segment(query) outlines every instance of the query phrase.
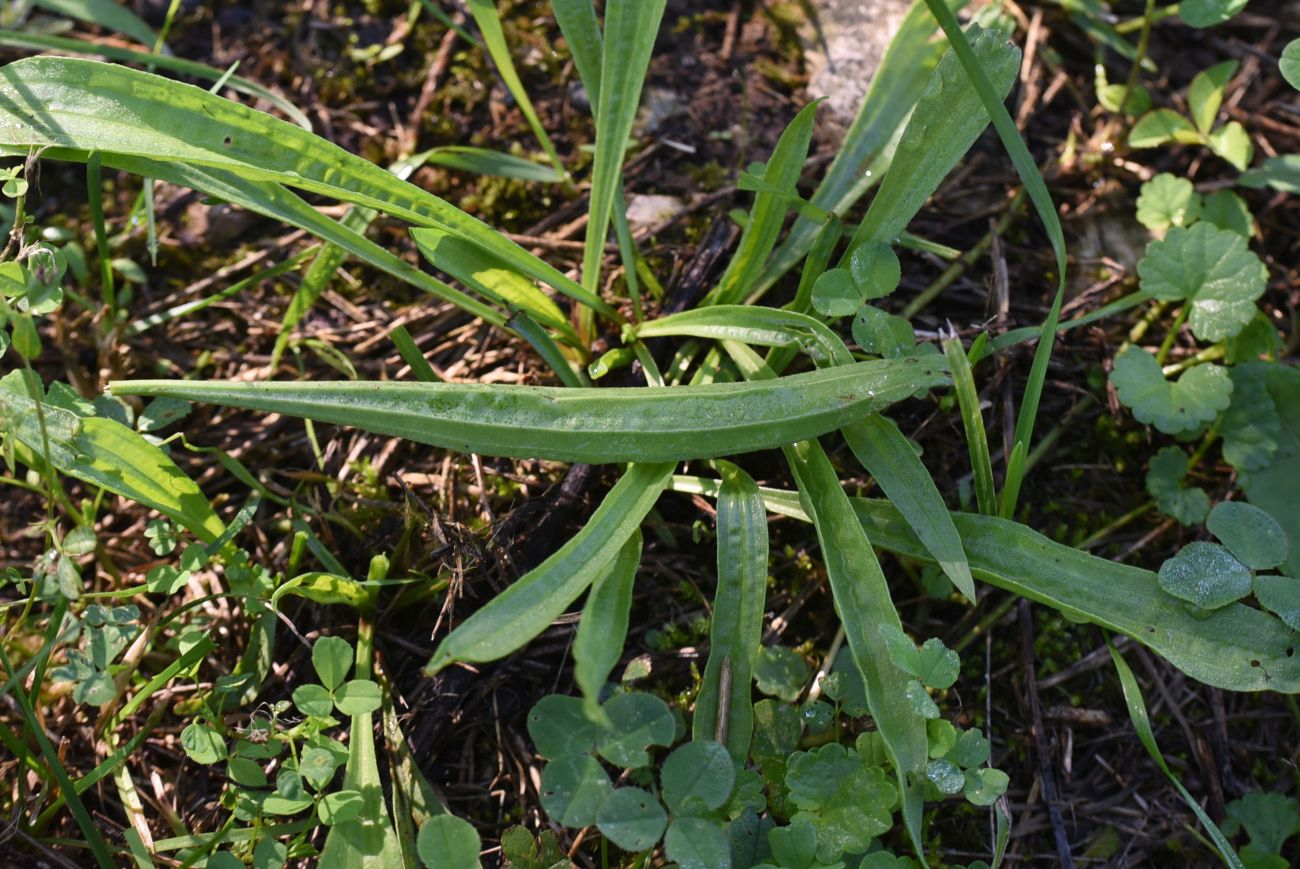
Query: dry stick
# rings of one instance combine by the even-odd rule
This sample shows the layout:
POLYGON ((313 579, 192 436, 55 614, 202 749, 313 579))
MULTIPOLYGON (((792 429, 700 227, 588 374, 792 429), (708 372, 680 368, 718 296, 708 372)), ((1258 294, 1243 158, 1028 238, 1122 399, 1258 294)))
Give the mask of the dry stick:
POLYGON ((1034 633, 1031 611, 1028 601, 1023 598, 1019 603, 1019 616, 1022 640, 1022 661, 1026 677, 1026 690, 1031 712, 1031 731, 1039 761, 1039 774, 1044 802, 1047 806, 1061 867, 1073 869, 1074 863, 1059 807, 1059 793, 1050 760, 1049 751, 1043 725, 1042 714, 1034 663, 1034 633))

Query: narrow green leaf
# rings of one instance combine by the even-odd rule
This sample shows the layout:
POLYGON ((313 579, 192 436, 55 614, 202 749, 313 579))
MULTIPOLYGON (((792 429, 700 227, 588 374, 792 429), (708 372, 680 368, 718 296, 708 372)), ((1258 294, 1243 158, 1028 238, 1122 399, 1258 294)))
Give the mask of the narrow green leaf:
MULTIPOLYGON (((778 239, 787 210, 787 200, 772 193, 758 192, 738 247, 723 275, 714 289, 710 291, 703 305, 739 303, 750 293, 778 239)), ((804 107, 784 129, 763 172, 763 182, 777 189, 794 191, 805 164, 812 137, 816 106, 822 101, 818 99, 804 107)))
POLYGON ((745 472, 730 463, 717 462, 723 481, 717 504, 717 587, 710 630, 710 650, 693 716, 693 739, 723 741, 739 764, 746 761, 753 732, 752 682, 761 642, 768 568, 768 538, 766 512, 757 485, 745 472))
POLYGON ((511 58, 500 19, 493 0, 467 0, 466 4, 475 20, 494 65, 537 139, 550 159, 555 171, 562 179, 568 177, 565 168, 530 99, 511 58))
POLYGON ((587 92, 588 100, 594 112, 599 102, 602 55, 602 36, 592 0, 552 0, 553 14, 568 45, 580 78, 587 92))
MULTIPOLYGON (((971 26, 971 47, 960 32, 948 36, 954 43, 954 50, 944 55, 922 95, 903 134, 888 171, 866 215, 850 242, 845 261, 857 247, 871 242, 891 246, 926 201, 989 124, 989 110, 984 103, 989 100, 1000 106, 1016 79, 1022 53, 998 32, 971 26), (969 77, 972 63, 986 75, 982 87, 969 77), (965 54, 955 46, 958 39, 966 49, 965 54)), ((939 15, 936 5, 951 17, 941 0, 931 0, 932 13, 939 15)))
POLYGON ((78 55, 92 55, 118 61, 147 65, 213 82, 222 82, 224 87, 251 97, 264 100, 281 111, 296 124, 306 130, 312 130, 311 122, 303 112, 282 96, 250 80, 204 64, 163 54, 139 51, 108 44, 36 33, 0 30, 0 46, 35 51, 54 51, 78 55))
POLYGON ((142 45, 151 48, 158 42, 158 35, 149 25, 129 8, 111 0, 33 0, 34 4, 53 13, 105 28, 131 38, 142 45))
POLYGON ((994 516, 997 512, 996 491, 985 427, 978 395, 967 355, 956 336, 943 340, 943 347, 948 361, 961 414, 971 461, 976 498, 980 513, 994 516))
POLYGON ((608 717, 600 705, 600 694, 610 674, 621 656, 626 639, 634 583, 641 556, 642 536, 638 528, 628 539, 607 571, 595 579, 585 606, 573 644, 574 677, 583 693, 584 710, 589 720, 608 725, 608 717))
POLYGON ((719 340, 732 340, 752 345, 772 347, 796 347, 818 364, 827 363, 843 364, 853 362, 842 340, 823 323, 815 318, 799 312, 751 305, 716 305, 691 310, 654 319, 635 328, 634 333, 638 339, 667 336, 688 336, 719 340))
POLYGON ((440 643, 425 671, 432 674, 457 661, 485 662, 498 659, 518 649, 547 628, 597 578, 608 570, 659 496, 673 470, 672 464, 634 464, 612 489, 581 531, 551 556, 471 616, 440 643))
POLYGON ((518 156, 488 149, 468 146, 441 146, 421 153, 416 156, 428 163, 478 174, 545 183, 562 183, 566 177, 560 170, 542 165, 518 156))
POLYGON ((590 205, 582 269, 583 285, 593 295, 600 286, 600 268, 615 198, 621 188, 621 173, 628 140, 639 105, 642 88, 665 5, 666 0, 609 0, 606 5, 599 94, 593 104, 596 108, 596 150, 591 179, 590 205))
POLYGON ((783 377, 770 382, 726 383, 682 387, 586 389, 469 384, 375 383, 260 383, 165 381, 117 381, 109 386, 116 395, 161 395, 305 417, 479 454, 590 462, 669 461, 730 455, 770 448, 825 433, 866 416, 921 390, 943 384, 942 360, 911 358, 865 362, 783 377))
POLYGON ((1233 869, 1244 869, 1244 865, 1217 825, 1209 817, 1199 803, 1193 798, 1167 764, 1157 744, 1152 730, 1146 705, 1140 687, 1127 663, 1116 649, 1107 634, 1107 646, 1119 676, 1130 718, 1144 747, 1193 813, 1214 844, 1225 864, 1233 869))
POLYGON ((590 292, 472 216, 420 188, 396 178, 383 169, 293 125, 195 87, 123 67, 79 59, 38 57, 16 61, 0 69, 0 145, 15 149, 46 146, 58 150, 101 151, 106 157, 116 154, 223 169, 248 179, 278 183, 377 209, 420 226, 445 226, 486 250, 507 265, 568 295, 617 320, 617 313, 590 292))
POLYGON ((976 600, 974 583, 960 537, 934 481, 907 439, 892 421, 878 414, 842 428, 842 432, 853 453, 880 485, 886 495, 904 517, 956 588, 973 604, 976 600))

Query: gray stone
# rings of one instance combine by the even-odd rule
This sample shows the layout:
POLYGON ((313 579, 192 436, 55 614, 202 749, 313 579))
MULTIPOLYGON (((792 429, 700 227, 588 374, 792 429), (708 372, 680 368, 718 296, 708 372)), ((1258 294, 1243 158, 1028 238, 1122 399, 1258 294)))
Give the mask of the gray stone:
POLYGON ((805 53, 809 68, 810 78, 807 91, 810 97, 828 97, 819 115, 819 127, 839 138, 850 126, 862 102, 874 73, 911 5, 911 0, 814 0, 821 35, 811 25, 806 30, 808 48, 805 53))

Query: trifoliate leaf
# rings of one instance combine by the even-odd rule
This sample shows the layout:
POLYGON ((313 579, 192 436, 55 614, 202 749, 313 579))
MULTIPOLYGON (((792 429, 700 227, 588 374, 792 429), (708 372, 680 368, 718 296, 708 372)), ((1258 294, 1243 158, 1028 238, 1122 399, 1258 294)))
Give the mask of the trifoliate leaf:
POLYGON ((1174 446, 1165 446, 1152 458, 1146 478, 1146 489, 1155 500, 1159 511, 1184 525, 1196 525, 1203 521, 1209 509, 1209 497, 1202 488, 1184 486, 1184 480, 1189 468, 1189 458, 1181 448, 1174 446))
POLYGON ((850 258, 849 270, 861 297, 867 299, 881 298, 890 294, 898 287, 901 279, 901 266, 896 254, 889 245, 877 242, 868 242, 858 246, 853 252, 850 258))
POLYGON ((712 741, 692 741, 681 746, 672 752, 664 762, 661 774, 663 799, 670 810, 677 814, 700 814, 721 807, 731 795, 735 780, 735 766, 726 747, 712 741))
POLYGON ((1236 121, 1231 121, 1208 135, 1207 143, 1212 151, 1235 167, 1239 171, 1243 172, 1248 169, 1253 158, 1254 146, 1245 127, 1236 121))
POLYGON ((1149 92, 1146 88, 1139 85, 1129 90, 1126 84, 1104 84, 1098 87, 1096 91, 1098 102, 1109 112, 1120 112, 1120 101, 1124 99, 1124 113, 1131 115, 1140 115, 1148 111, 1151 106, 1151 97, 1149 92))
POLYGON ((919 680, 910 680, 906 684, 904 694, 909 706, 914 713, 927 720, 938 718, 940 714, 939 709, 919 680))
POLYGON ((1150 231, 1159 234, 1173 226, 1188 226, 1198 219, 1201 209, 1201 197, 1197 194, 1191 181, 1168 173, 1161 173, 1143 184, 1137 202, 1136 219, 1150 231))
POLYGON ((312 648, 312 663, 322 685, 331 692, 343 682, 353 665, 354 653, 351 644, 341 637, 326 636, 316 640, 312 648))
POLYGON ((1158 571, 1158 582, 1165 591, 1204 609, 1216 609, 1239 600, 1249 594, 1252 588, 1252 576, 1248 568, 1232 555, 1225 547, 1205 542, 1194 542, 1183 548, 1175 557, 1164 562, 1158 571))
POLYGON ((1300 90, 1300 39, 1295 39, 1286 45, 1282 53, 1279 64, 1280 70, 1283 76, 1292 87, 1300 90))
POLYGON ((814 283, 812 291, 812 303, 815 310, 826 317, 842 317, 852 315, 862 302, 862 296, 850 272, 846 269, 831 269, 819 276, 814 283))
POLYGON ((865 353, 880 355, 885 358, 896 358, 913 352, 916 347, 915 332, 910 322, 904 318, 865 304, 858 308, 852 324, 852 332, 854 339, 865 353))
POLYGON ((1205 133, 1209 134, 1222 103, 1225 89, 1240 64, 1235 60, 1229 60, 1206 69, 1196 75, 1188 89, 1187 98, 1192 119, 1197 128, 1205 133))
POLYGON ((1229 20, 1245 8, 1250 0, 1185 0, 1178 7, 1179 17, 1192 28, 1202 29, 1217 25, 1229 20))
POLYGON ((587 754, 593 751, 601 735, 601 727, 588 719, 584 713, 582 699, 575 697, 553 694, 542 698, 530 711, 527 723, 528 731, 539 753, 551 760, 564 756, 587 754))
POLYGON ((226 757, 226 748, 224 740, 218 731, 205 723, 194 721, 185 727, 181 734, 181 745, 190 759, 199 764, 208 765, 218 762, 226 757))
POLYGON ((653 695, 637 692, 613 696, 604 706, 610 722, 610 728, 601 734, 597 747, 599 754, 617 766, 628 768, 637 768, 649 764, 650 758, 646 750, 650 746, 666 746, 672 743, 676 734, 676 725, 671 711, 663 700, 653 695))
POLYGON ((1275 403, 1264 382, 1258 375, 1258 369, 1250 366, 1237 366, 1230 371, 1234 388, 1231 405, 1224 417, 1220 427, 1220 433, 1223 439, 1222 451, 1225 459, 1239 470, 1256 471, 1268 467, 1278 449, 1281 432, 1281 420, 1275 403))
POLYGON ((634 852, 644 851, 653 846, 664 832, 667 822, 667 815, 664 809, 653 795, 640 788, 627 787, 615 789, 597 814, 597 826, 605 836, 625 851, 634 852))
POLYGON ((979 766, 986 762, 990 755, 991 747, 989 741, 979 729, 971 729, 961 733, 954 747, 945 757, 965 769, 971 769, 979 766))
POLYGON ((1276 615, 1293 630, 1300 631, 1300 580, 1288 576, 1276 575, 1255 576, 1254 587, 1255 596, 1263 607, 1276 615))
POLYGON ((981 768, 966 771, 965 776, 966 781, 963 793, 966 799, 973 804, 979 806, 988 806, 993 804, 1001 795, 1005 793, 1009 784, 1009 776, 1003 771, 992 768, 981 768))
POLYGON ((480 865, 479 856, 481 841, 478 833, 469 822, 449 814, 440 814, 429 818, 420 828, 417 838, 417 852, 426 869, 471 869, 480 865))
POLYGON ((958 738, 957 729, 948 721, 941 719, 926 721, 928 752, 929 758, 938 758, 946 756, 955 746, 958 738))
POLYGON ((756 757, 778 757, 783 758, 795 749, 802 734, 801 720, 796 710, 791 705, 768 699, 757 702, 754 707, 754 741, 750 752, 756 757))
POLYGON ((941 793, 951 795, 962 791, 965 785, 965 777, 962 771, 955 763, 946 759, 937 759, 929 762, 926 769, 926 777, 941 793))
POLYGON ((1157 299, 1190 301, 1192 306, 1189 322, 1197 338, 1206 341, 1218 341, 1237 334, 1255 316, 1255 302, 1266 289, 1267 269, 1262 261, 1248 249, 1246 239, 1235 233, 1203 222, 1189 228, 1173 227, 1164 240, 1151 242, 1138 266, 1142 290, 1157 299))
POLYGON ((1240 561, 1252 570, 1264 570, 1273 568, 1285 561, 1289 550, 1287 534, 1265 510, 1237 500, 1218 503, 1210 513, 1207 522, 1207 528, 1240 561))
POLYGON ((371 680, 353 679, 340 686, 335 695, 335 704, 342 713, 349 716, 364 715, 372 713, 382 705, 382 698, 379 685, 371 680))
POLYGON ((1267 159, 1261 166, 1251 169, 1240 176, 1237 182, 1243 186, 1254 188, 1269 186, 1286 193, 1300 193, 1300 154, 1286 154, 1267 159))
POLYGON ((941 690, 950 687, 956 680, 960 670, 960 661, 956 652, 949 649, 937 638, 929 638, 919 650, 897 625, 880 625, 879 630, 885 643, 891 660, 897 667, 921 680, 927 686, 941 690))
POLYGON ((1134 126, 1129 135, 1129 146, 1136 148, 1147 148, 1156 147, 1172 142, 1195 142, 1200 140, 1200 135, 1186 118, 1169 109, 1158 109, 1142 116, 1134 126))
POLYGON ((1167 435, 1195 429, 1203 423, 1209 422, 1229 406, 1232 394, 1232 382, 1225 367, 1209 364, 1199 365, 1183 373, 1176 382, 1167 381, 1155 356, 1137 346, 1131 346, 1116 357, 1110 379, 1117 391, 1120 401, 1132 410, 1137 421, 1154 425, 1167 435))
POLYGON ((665 855, 682 869, 712 869, 729 866, 730 854, 729 841, 725 830, 720 822, 710 818, 680 817, 673 821, 664 838, 665 855))
POLYGON ((566 826, 579 828, 596 823, 600 810, 613 793, 613 787, 607 773, 596 759, 588 755, 568 755, 548 764, 543 771, 541 785, 541 802, 545 811, 553 820, 566 826))
POLYGON ((809 668, 802 656, 790 649, 779 646, 768 646, 761 649, 755 666, 754 675, 759 690, 768 695, 774 696, 791 703, 798 697, 808 676, 809 668))
POLYGON ((1199 219, 1213 224, 1219 228, 1232 231, 1246 238, 1252 237, 1256 231, 1255 221, 1245 200, 1231 191, 1221 190, 1210 194, 1202 200, 1199 219))
POLYGON ((334 707, 334 701, 331 693, 322 686, 312 683, 305 683, 295 688, 292 694, 293 703, 301 713, 310 717, 322 719, 330 717, 334 707))

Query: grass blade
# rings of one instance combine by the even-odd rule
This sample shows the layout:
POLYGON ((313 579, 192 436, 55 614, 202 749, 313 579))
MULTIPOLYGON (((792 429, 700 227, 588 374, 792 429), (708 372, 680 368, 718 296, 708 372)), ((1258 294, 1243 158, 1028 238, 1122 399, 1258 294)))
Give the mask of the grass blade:
POLYGON ((977 503, 981 513, 985 515, 997 515, 996 491, 986 433, 978 396, 967 355, 956 337, 944 339, 943 346, 949 365, 962 418, 972 465, 972 470, 977 503))
POLYGON ((473 16, 492 60, 505 84, 552 164, 560 179, 567 180, 567 172, 550 138, 540 120, 512 61, 499 16, 492 0, 465 0, 470 12, 473 16))
POLYGON ((606 237, 620 183, 625 152, 639 105, 641 92, 666 0, 610 0, 606 5, 599 94, 594 101, 596 121, 596 150, 591 179, 590 205, 582 268, 583 286, 594 295, 600 285, 600 270, 606 237))
MULTIPOLYGON (((917 213, 988 125, 989 113, 982 106, 985 93, 972 88, 955 51, 947 53, 937 66, 905 129, 890 166, 872 203, 845 252, 845 260, 858 245, 871 242, 893 245, 917 213)), ((1022 53, 998 32, 974 27, 974 46, 970 53, 983 72, 996 83, 988 85, 1000 104, 1015 81, 1022 53)))
POLYGON ((748 755, 753 730, 752 691, 753 673, 761 643, 767 579, 769 545, 766 512, 758 487, 744 471, 726 461, 716 463, 723 476, 717 504, 717 553, 718 579, 710 631, 710 651, 693 715, 693 740, 716 740, 725 744, 738 763, 743 763, 748 755), (729 679, 724 679, 724 670, 729 671, 729 679), (731 689, 724 692, 724 681, 731 689))
POLYGON ((545 183, 563 183, 567 177, 559 170, 513 155, 488 149, 468 146, 442 146, 422 152, 414 158, 433 164, 477 174, 545 183))
POLYGON ((589 104, 594 111, 599 101, 603 47, 603 40, 592 0, 552 0, 553 14, 569 49, 580 78, 587 93, 589 104))
POLYGON ((582 614, 573 644, 574 676, 583 694, 584 711, 588 718, 600 724, 609 724, 608 716, 601 706, 600 695, 624 648, 628 628, 633 586, 641 559, 642 535, 638 528, 622 546, 610 568, 594 581, 582 614))
POLYGON ((330 382, 115 381, 109 388, 117 395, 160 395, 304 417, 478 454, 588 462, 667 461, 715 457, 772 448, 823 434, 878 411, 917 392, 947 383, 939 360, 912 358, 863 362, 759 382, 676 387, 587 389, 470 384, 330 382))
POLYGON ((879 414, 842 428, 842 432, 850 448, 866 470, 875 478, 886 495, 904 517, 956 588, 972 603, 976 602, 974 583, 961 540, 947 508, 931 476, 907 439, 892 421, 879 414))
POLYGON ((105 28, 129 37, 142 45, 153 47, 158 40, 158 36, 148 24, 128 8, 110 0, 33 0, 34 4, 53 13, 105 28))
POLYGON ((1244 865, 1218 826, 1209 817, 1197 801, 1193 798, 1167 764, 1156 742, 1143 696, 1132 670, 1107 635, 1107 646, 1119 677, 1130 718, 1142 744, 1155 762, 1196 817, 1214 844, 1225 864, 1233 869, 1244 869, 1244 865))
POLYGON ((558 551, 463 622, 440 643, 425 670, 429 676, 457 661, 483 662, 499 659, 522 647, 548 627, 596 579, 607 571, 660 495, 674 469, 672 464, 633 464, 600 504, 585 526, 558 551))
MULTIPOLYGON (((758 192, 737 249, 717 286, 706 296, 703 304, 733 304, 742 301, 751 291, 776 243, 784 223, 787 207, 786 198, 770 192, 758 192)), ((817 100, 804 107, 784 129, 764 170, 763 181, 776 189, 794 191, 804 168, 812 136, 816 109, 821 100, 817 100)))
POLYGON ((1058 273, 1058 287, 1036 351, 1017 420, 1012 459, 1008 464, 1000 508, 1000 515, 1011 516, 1015 509, 1048 365, 1053 347, 1063 299, 1067 271, 1065 241, 1058 216, 1045 183, 1014 122, 986 76, 955 17, 942 0, 925 0, 948 38, 953 50, 976 88, 1046 230, 1055 254, 1058 273))
POLYGON ((782 348, 793 347, 805 353, 817 363, 851 364, 852 359, 842 340, 823 323, 813 317, 793 311, 758 306, 736 305, 716 305, 661 317, 636 327, 634 333, 638 339, 668 336, 687 336, 718 340, 731 340, 753 345, 782 348))
POLYGON ((295 126, 198 88, 123 67, 79 59, 38 57, 16 61, 0 69, 0 146, 25 150, 33 146, 82 151, 115 154, 222 169, 247 179, 274 182, 376 209, 419 226, 441 226, 451 229, 515 269, 566 294, 617 321, 619 315, 596 296, 482 222, 432 194, 395 177, 383 169, 295 126))
MULTIPOLYGON (((887 154, 890 144, 918 101, 943 51, 942 46, 931 42, 936 22, 921 0, 916 0, 889 46, 841 148, 811 199, 814 204, 841 217, 885 174, 889 161, 887 154)), ((753 293, 759 295, 774 284, 809 251, 820 230, 819 222, 800 217, 771 259, 753 293)), ((953 4, 956 9, 965 4, 962 0, 953 4)))

